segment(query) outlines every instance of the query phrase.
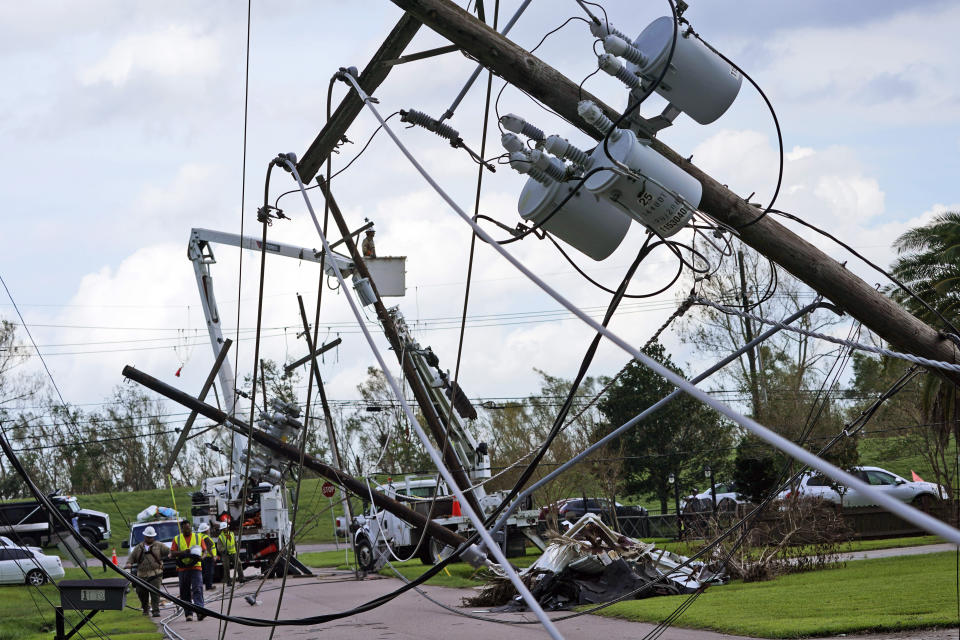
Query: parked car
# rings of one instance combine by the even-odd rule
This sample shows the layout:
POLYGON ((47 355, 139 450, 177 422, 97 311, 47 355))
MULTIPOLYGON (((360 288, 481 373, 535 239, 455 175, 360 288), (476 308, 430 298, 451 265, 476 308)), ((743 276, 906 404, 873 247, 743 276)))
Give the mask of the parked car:
MULTIPOLYGON (((942 496, 947 496, 945 489, 936 483, 921 481, 911 481, 882 468, 870 466, 855 467, 851 473, 858 478, 890 496, 925 510, 938 503, 942 496)), ((789 489, 780 493, 777 498, 786 499, 795 496, 820 498, 848 507, 875 506, 875 501, 862 492, 836 485, 832 479, 818 472, 806 472, 800 479, 796 489, 789 489)))
MULTIPOLYGON (((601 517, 602 521, 608 524, 612 524, 612 517, 609 499, 603 498, 570 498, 559 501, 552 506, 556 506, 559 522, 566 520, 573 523, 586 513, 593 513, 601 517)), ((618 520, 622 518, 635 518, 647 515, 647 510, 642 507, 631 505, 624 505, 618 502, 614 502, 614 512, 618 520)), ((539 521, 545 521, 550 506, 540 508, 539 521)))
POLYGON ((46 555, 41 552, 26 548, 4 546, 0 548, 0 583, 28 584, 34 586, 40 586, 52 579, 61 579, 65 574, 61 561, 58 556, 46 555))
MULTIPOLYGON (((734 482, 715 483, 717 506, 718 511, 725 511, 734 510, 737 504, 744 504, 748 501, 740 494, 734 482)), ((681 512, 687 512, 712 511, 713 507, 712 491, 710 487, 681 501, 681 512)))
POLYGON ((9 537, 4 536, 0 536, 0 547, 25 548, 33 551, 37 551, 42 552, 42 549, 39 547, 26 546, 14 543, 9 537))

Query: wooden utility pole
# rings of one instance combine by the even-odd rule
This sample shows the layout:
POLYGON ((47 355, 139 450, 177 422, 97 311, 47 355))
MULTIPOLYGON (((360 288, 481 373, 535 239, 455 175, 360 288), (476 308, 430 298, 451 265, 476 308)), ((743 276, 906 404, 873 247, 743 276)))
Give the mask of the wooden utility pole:
MULTIPOLYGON (((939 332, 909 313, 810 243, 802 239, 768 215, 755 222, 762 212, 661 142, 654 138, 652 148, 701 182, 703 189, 699 210, 728 226, 738 229, 741 240, 778 264, 826 298, 832 301, 896 348, 922 357, 955 363, 959 361, 957 348, 939 332)), ((615 122, 621 115, 552 67, 487 26, 449 0, 391 0, 421 22, 449 40, 496 74, 539 100, 595 139, 601 136, 578 115, 577 106, 580 99, 592 100, 615 122)), ((960 374, 938 369, 939 374, 960 384, 960 374)))
MULTIPOLYGON (((298 172, 305 183, 310 182, 362 109, 364 105, 352 90, 341 103, 297 164, 298 172)), ((417 32, 422 24, 409 14, 404 14, 361 73, 358 82, 367 94, 372 94, 386 78, 394 66, 388 62, 399 57, 417 32)))
MULTIPOLYGON (((308 351, 311 355, 311 361, 309 369, 312 373, 313 378, 308 384, 316 383, 321 402, 330 450, 330 457, 335 468, 341 471, 345 471, 345 466, 341 458, 332 415, 319 369, 319 364, 316 360, 318 356, 310 331, 310 327, 301 294, 296 294, 303 327, 305 340, 308 347, 308 351)), ((353 521, 352 512, 349 499, 346 495, 342 495, 341 499, 347 528, 353 521)), ((355 553, 355 538, 350 535, 351 547, 355 553)), ((309 429, 309 425, 305 421, 303 429, 309 429)), ((297 495, 298 502, 301 497, 297 495)))
MULTIPOLYGON (((223 424, 235 432, 245 436, 294 462, 299 463, 302 454, 299 448, 273 437, 258 429, 251 429, 249 424, 195 398, 129 365, 122 370, 124 376, 206 417, 223 424)), ((381 493, 371 490, 366 483, 326 464, 311 455, 303 453, 303 462, 305 466, 357 496, 366 499, 372 498, 373 503, 379 508, 387 511, 417 527, 426 528, 428 534, 446 545, 457 548, 467 540, 463 537, 401 503, 381 493)))
POLYGON ((421 410, 428 427, 441 452, 444 462, 475 513, 480 515, 484 513, 471 488, 471 483, 453 447, 448 445, 448 437, 444 422, 423 384, 409 353, 402 343, 392 316, 388 312, 381 298, 376 286, 354 241, 344 218, 325 181, 319 176, 317 181, 347 247, 359 275, 363 278, 368 279, 374 294, 374 308, 386 336, 401 365, 406 380, 421 410))
MULTIPOLYGON (((747 353, 749 369, 749 379, 751 395, 753 416, 754 420, 760 420, 760 400, 756 356, 755 352, 752 347, 747 353)), ((741 301, 744 311, 749 311, 749 305, 743 251, 739 249, 737 253, 741 291, 741 301)), ((747 344, 753 340, 753 333, 752 322, 750 318, 742 318, 747 344)))

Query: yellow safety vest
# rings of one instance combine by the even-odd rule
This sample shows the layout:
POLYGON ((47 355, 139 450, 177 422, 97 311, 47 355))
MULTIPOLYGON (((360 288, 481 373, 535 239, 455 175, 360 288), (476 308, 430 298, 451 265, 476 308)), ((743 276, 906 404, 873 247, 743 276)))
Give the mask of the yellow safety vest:
POLYGON ((216 546, 212 538, 206 534, 200 534, 207 542, 207 548, 206 550, 210 553, 211 557, 216 558, 218 554, 217 553, 216 546))
MULTIPOLYGON (((185 536, 181 533, 176 536, 173 541, 176 545, 178 551, 188 551, 191 546, 197 545, 204 546, 203 541, 204 536, 197 533, 192 533, 190 537, 190 542, 188 542, 185 536)), ((182 556, 177 558, 177 563, 178 569, 200 569, 200 560, 191 556, 182 556)))
POLYGON ((227 555, 232 556, 236 554, 236 544, 233 532, 229 531, 220 534, 219 538, 226 550, 227 555))

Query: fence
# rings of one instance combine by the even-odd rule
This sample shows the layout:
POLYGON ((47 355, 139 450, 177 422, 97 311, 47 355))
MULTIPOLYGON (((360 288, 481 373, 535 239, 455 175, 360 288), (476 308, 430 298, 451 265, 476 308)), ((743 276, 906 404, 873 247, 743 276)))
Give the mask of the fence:
MULTIPOLYGON (((853 539, 874 539, 920 535, 925 535, 926 532, 879 507, 858 507, 856 508, 843 508, 841 512, 843 519, 852 532, 853 539)), ((617 516, 618 530, 625 535, 639 539, 660 538, 676 538, 678 533, 677 515, 674 513, 659 515, 617 516)), ((935 517, 954 526, 958 525, 958 510, 957 503, 944 501, 930 508, 929 513, 935 517)), ((720 526, 729 526, 750 512, 754 505, 748 504, 737 505, 737 510, 718 513, 720 526)), ((684 526, 687 531, 693 532, 698 530, 698 526, 711 516, 711 512, 684 514, 684 526)), ((779 516, 776 508, 772 507, 759 516, 764 519, 775 519, 779 516)))

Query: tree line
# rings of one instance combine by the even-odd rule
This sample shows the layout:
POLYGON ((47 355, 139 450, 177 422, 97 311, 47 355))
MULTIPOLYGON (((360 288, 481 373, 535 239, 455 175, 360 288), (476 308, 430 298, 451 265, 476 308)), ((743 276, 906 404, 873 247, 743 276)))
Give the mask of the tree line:
MULTIPOLYGON (((216 428, 189 442, 169 478, 161 477, 160 467, 170 454, 185 413, 131 385, 117 386, 106 404, 91 410, 58 404, 39 378, 16 374, 25 359, 18 347, 16 325, 3 320, 0 324, 0 425, 34 478, 46 489, 82 493, 151 489, 172 483, 191 485, 226 468, 230 433, 216 428)), ((652 498, 666 511, 678 485, 686 495, 709 485, 703 470, 709 466, 716 481, 735 480, 746 496, 759 500, 796 469, 793 462, 688 396, 682 395, 579 466, 547 486, 538 497, 541 504, 574 495, 652 498)), ((905 363, 861 353, 782 330, 701 384, 704 388, 735 390, 738 408, 780 434, 817 452, 909 368, 905 363)), ((940 483, 954 491, 960 415, 956 386, 933 373, 921 371, 871 417, 870 428, 841 439, 823 456, 846 469, 858 464, 860 438, 880 438, 880 450, 921 455, 940 483)), ((332 416, 346 470, 361 477, 436 472, 379 370, 371 368, 357 388, 358 403, 351 408, 338 407, 332 416)), ((950 322, 960 323, 960 242, 960 213, 948 213, 896 240, 899 256, 891 271, 931 307, 893 285, 885 291, 919 318, 952 333, 950 322)), ((586 377, 575 391, 567 425, 560 431, 533 477, 539 478, 674 390, 670 384, 633 360, 614 376, 586 377)), ((477 418, 468 425, 477 440, 488 443, 495 477, 488 489, 510 488, 545 438, 572 386, 569 380, 538 370, 539 388, 523 399, 479 404, 477 418)), ((698 248, 716 270, 695 283, 700 296, 777 321, 815 300, 811 291, 758 254, 734 243, 698 248)), ((673 327, 699 361, 713 361, 734 352, 768 327, 740 316, 696 304, 673 327)), ((829 306, 822 306, 793 322, 800 328, 866 341, 877 339, 829 306)), ((302 373, 287 374, 278 362, 264 361, 260 389, 247 391, 302 403, 297 391, 302 373)), ((307 452, 328 459, 329 448, 321 409, 315 397, 307 432, 307 452)), ((0 461, 0 499, 23 495, 25 488, 4 459, 0 461)), ((698 372, 679 365, 661 343, 653 342, 645 353, 688 378, 698 372)))

